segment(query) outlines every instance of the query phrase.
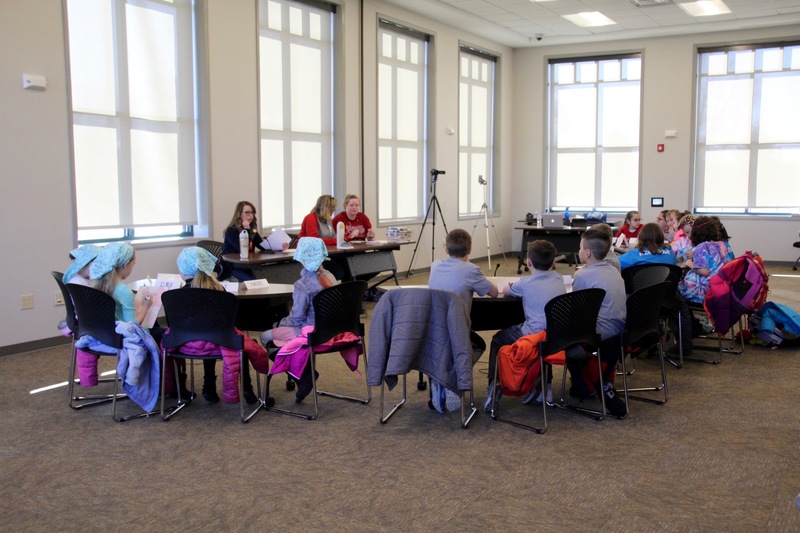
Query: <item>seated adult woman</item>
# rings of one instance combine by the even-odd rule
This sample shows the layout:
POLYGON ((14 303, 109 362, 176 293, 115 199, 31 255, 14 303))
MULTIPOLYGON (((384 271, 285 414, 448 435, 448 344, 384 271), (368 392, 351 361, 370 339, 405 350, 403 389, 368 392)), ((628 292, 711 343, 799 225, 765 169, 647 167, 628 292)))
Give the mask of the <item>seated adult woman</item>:
POLYGON ((347 194, 344 200, 344 210, 336 215, 332 220, 332 224, 334 231, 340 221, 344 223, 344 237, 346 241, 357 240, 370 240, 375 238, 375 233, 369 219, 364 213, 360 211, 360 201, 358 196, 354 194, 347 194))
POLYGON ((620 265, 622 269, 639 264, 647 263, 670 264, 676 264, 676 257, 669 245, 665 244, 664 235, 660 227, 657 223, 647 223, 640 230, 636 248, 630 250, 626 253, 619 257, 620 265))
POLYGON ((314 208, 309 214, 304 217, 299 234, 299 238, 306 237, 314 237, 321 238, 326 245, 336 245, 336 232, 332 220, 333 213, 336 207, 336 201, 334 197, 329 195, 323 195, 318 198, 314 208))
MULTIPOLYGON (((247 201, 240 201, 237 205, 231 220, 225 231, 222 254, 236 253, 238 255, 240 251, 239 236, 242 230, 246 230, 248 234, 249 244, 249 251, 252 252, 256 247, 262 250, 266 250, 261 245, 263 239, 258 232, 258 225, 255 206, 251 203, 247 201)), ((254 275, 250 269, 231 266, 221 277, 222 280, 229 276, 234 276, 240 281, 245 281, 254 279, 254 275)), ((230 266, 226 263, 224 267, 230 266)))

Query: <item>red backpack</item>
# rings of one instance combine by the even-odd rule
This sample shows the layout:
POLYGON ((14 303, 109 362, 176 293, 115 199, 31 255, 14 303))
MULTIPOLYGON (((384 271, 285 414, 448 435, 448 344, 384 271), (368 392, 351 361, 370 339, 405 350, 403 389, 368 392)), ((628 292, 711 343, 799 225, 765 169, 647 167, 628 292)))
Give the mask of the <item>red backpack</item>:
POLYGON ((718 332, 725 333, 744 314, 752 313, 758 310, 766 301, 769 289, 768 284, 768 279, 763 260, 757 253, 749 251, 727 263, 710 279, 710 287, 706 295, 704 306, 718 332))

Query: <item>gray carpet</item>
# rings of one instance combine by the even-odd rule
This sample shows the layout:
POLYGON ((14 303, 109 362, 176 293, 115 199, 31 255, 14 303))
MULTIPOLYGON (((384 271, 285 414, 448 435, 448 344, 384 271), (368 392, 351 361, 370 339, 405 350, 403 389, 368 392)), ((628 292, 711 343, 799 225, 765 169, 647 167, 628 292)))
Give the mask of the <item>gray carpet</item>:
MULTIPOLYGON (((0 526, 3 531, 391 531, 600 531, 800 531, 800 515, 793 502, 800 489, 799 349, 748 347, 742 356, 725 355, 722 365, 687 363, 683 369, 669 368, 670 401, 662 406, 634 402, 629 419, 597 421, 562 411, 550 412, 550 431, 542 436, 493 421, 481 410, 467 430, 460 429, 456 413, 443 415, 427 409, 427 392, 416 391, 416 374, 410 375, 409 402, 384 426, 379 421, 379 388, 369 406, 321 398, 321 417, 312 422, 261 411, 248 425, 239 423, 237 406, 208 404, 200 398, 166 424, 156 417, 117 423, 110 418, 110 405, 70 411, 65 387, 30 395, 31 390, 65 380, 68 366, 68 347, 0 358, 0 403, 5 414, 0 443, 0 526)), ((348 372, 337 355, 320 362, 320 386, 359 394, 364 380, 348 372)), ((772 277, 770 299, 800 309, 799 277, 772 277)), ((511 416, 538 417, 541 409, 506 397, 502 406, 511 416)), ((486 356, 475 366, 476 402, 485 398, 486 356)), ((651 382, 657 369, 654 360, 639 360, 635 381, 651 382)), ((289 406, 293 398, 276 378, 272 390, 278 402, 289 406)), ((794 274, 790 269, 771 267, 770 273, 794 274)), ((425 283, 424 274, 407 282, 425 283)), ((123 401, 123 409, 133 413, 133 405, 123 401)), ((374 304, 367 303, 368 319, 374 304)))

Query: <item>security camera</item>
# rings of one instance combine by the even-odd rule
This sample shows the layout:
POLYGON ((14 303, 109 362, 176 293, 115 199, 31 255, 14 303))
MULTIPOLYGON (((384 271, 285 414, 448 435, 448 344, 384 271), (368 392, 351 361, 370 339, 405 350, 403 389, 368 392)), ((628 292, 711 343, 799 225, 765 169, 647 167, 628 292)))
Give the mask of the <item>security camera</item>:
POLYGON ((542 41, 544 35, 541 33, 537 33, 536 32, 535 37, 537 41, 542 41))

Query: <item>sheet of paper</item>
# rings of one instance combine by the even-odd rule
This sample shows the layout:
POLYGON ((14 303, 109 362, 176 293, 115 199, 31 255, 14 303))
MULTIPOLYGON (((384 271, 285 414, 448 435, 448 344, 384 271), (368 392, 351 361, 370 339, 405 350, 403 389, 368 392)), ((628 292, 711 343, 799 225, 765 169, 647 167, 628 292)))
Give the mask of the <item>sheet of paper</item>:
POLYGON ((234 294, 238 294, 239 290, 239 283, 237 282, 223 281, 221 283, 223 287, 224 287, 226 291, 234 294))
POLYGON ((266 239, 269 244, 270 245, 266 248, 270 248, 274 251, 282 251, 284 243, 290 243, 291 239, 289 235, 282 229, 275 229, 266 239))

